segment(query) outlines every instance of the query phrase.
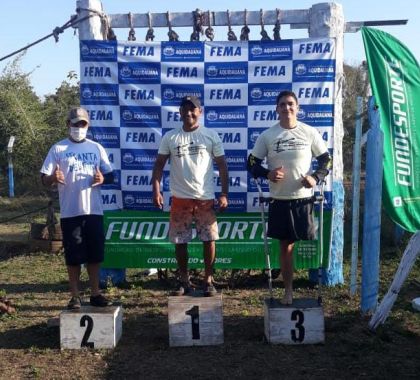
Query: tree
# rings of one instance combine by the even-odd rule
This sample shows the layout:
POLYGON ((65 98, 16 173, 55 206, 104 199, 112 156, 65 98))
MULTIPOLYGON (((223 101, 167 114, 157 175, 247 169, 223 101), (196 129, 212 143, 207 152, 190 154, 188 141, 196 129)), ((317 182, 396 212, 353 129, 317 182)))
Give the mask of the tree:
MULTIPOLYGON (((16 179, 16 193, 25 188, 29 185, 33 186, 33 179, 34 173, 39 173, 41 158, 44 151, 44 140, 47 133, 48 127, 43 114, 42 104, 38 96, 34 92, 29 79, 29 74, 21 73, 19 65, 20 56, 13 61, 4 69, 0 78, 0 146, 5 147, 11 135, 16 137, 14 148, 14 172, 16 179)), ((7 151, 2 147, 0 154, 0 166, 4 174, 7 166, 7 151)))

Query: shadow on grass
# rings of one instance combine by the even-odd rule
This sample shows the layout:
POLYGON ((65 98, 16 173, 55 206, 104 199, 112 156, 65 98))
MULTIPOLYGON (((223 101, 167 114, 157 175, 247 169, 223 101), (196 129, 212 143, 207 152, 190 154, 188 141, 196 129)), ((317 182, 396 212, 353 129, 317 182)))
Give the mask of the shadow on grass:
POLYGON ((59 327, 49 327, 45 324, 38 324, 23 328, 11 329, 7 331, 0 333, 0 349, 55 349, 60 348, 60 344, 59 327))
POLYGON ((68 282, 62 282, 58 283, 43 283, 21 284, 9 284, 11 283, 6 284, 0 283, 0 289, 4 290, 8 294, 33 293, 45 293, 52 292, 59 293, 68 291, 68 282))

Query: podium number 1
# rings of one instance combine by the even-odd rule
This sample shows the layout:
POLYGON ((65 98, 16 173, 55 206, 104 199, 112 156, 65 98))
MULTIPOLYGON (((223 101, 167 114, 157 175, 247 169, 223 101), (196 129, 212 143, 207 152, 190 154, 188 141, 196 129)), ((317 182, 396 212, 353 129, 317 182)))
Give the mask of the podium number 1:
POLYGON ((199 306, 193 306, 190 310, 186 311, 185 314, 191 316, 192 334, 192 339, 197 340, 201 339, 200 338, 199 321, 199 306))
POLYGON ((295 325, 296 329, 291 330, 291 337, 294 342, 299 341, 297 342, 301 342, 304 340, 305 334, 305 329, 303 325, 304 319, 304 314, 302 311, 298 310, 294 310, 291 315, 291 320, 293 321, 297 321, 295 325))
POLYGON ((87 326, 81 343, 81 347, 85 347, 94 348, 94 342, 88 342, 88 340, 92 331, 93 327, 93 320, 90 316, 86 315, 83 315, 80 321, 80 326, 83 327, 87 324, 87 326))

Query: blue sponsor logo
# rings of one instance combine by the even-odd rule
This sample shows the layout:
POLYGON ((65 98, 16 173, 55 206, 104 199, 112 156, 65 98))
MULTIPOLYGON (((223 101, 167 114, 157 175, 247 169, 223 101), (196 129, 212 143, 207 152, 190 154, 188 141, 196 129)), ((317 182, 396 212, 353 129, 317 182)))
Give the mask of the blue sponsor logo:
POLYGON ((328 87, 322 87, 316 86, 318 87, 299 87, 297 95, 298 99, 319 99, 328 99, 332 95, 330 92, 330 88, 328 87))
POLYGON ((290 83, 284 83, 272 84, 266 83, 268 84, 249 84, 248 89, 249 93, 248 102, 249 105, 275 105, 276 99, 279 93, 286 90, 290 90, 290 83))
POLYGON ((276 78, 281 77, 286 75, 286 66, 282 65, 255 65, 254 68, 253 73, 252 73, 254 77, 271 77, 276 78))
MULTIPOLYGON (((247 174, 248 190, 250 192, 258 192, 258 188, 257 188, 255 180, 252 175, 249 173, 247 174)), ((260 185, 263 192, 269 192, 269 180, 265 178, 258 178, 258 181, 260 185)), ((258 206, 259 204, 260 203, 255 203, 255 201, 254 200, 252 206, 258 206)))
POLYGON ((204 44, 201 42, 162 42, 161 59, 163 61, 197 61, 202 62, 204 59, 204 44))
POLYGON ((242 54, 242 50, 241 46, 235 45, 237 46, 229 45, 213 45, 209 47, 211 48, 209 53, 211 57, 234 57, 241 56, 242 54))
POLYGON ((140 174, 138 175, 134 174, 130 174, 126 176, 126 181, 125 185, 130 186, 151 186, 152 184, 152 180, 151 175, 145 174, 140 174))
POLYGON ((249 41, 249 61, 264 60, 291 60, 293 53, 292 46, 293 40, 283 40, 279 41, 249 41))
POLYGON ((154 143, 157 141, 156 136, 156 132, 150 132, 140 131, 138 132, 130 131, 125 134, 125 142, 134 143, 154 143))
POLYGON ((155 150, 137 149, 130 150, 122 149, 121 151, 122 169, 152 170, 154 165, 156 159, 157 152, 155 150))
POLYGON ((264 121, 273 122, 273 123, 278 120, 278 115, 276 111, 277 110, 265 110, 261 109, 263 110, 254 110, 254 111, 252 115, 252 121, 256 121, 256 122, 260 121, 264 121))
POLYGON ((229 144, 233 143, 236 144, 240 144, 241 142, 241 133, 237 132, 218 132, 220 138, 223 144, 229 144))
POLYGON ((152 192, 139 192, 133 191, 131 192, 127 191, 123 191, 122 196, 123 204, 125 209, 134 210, 156 210, 156 208, 153 204, 153 199, 152 192))
POLYGON ((162 106, 179 106, 182 98, 186 96, 196 96, 201 100, 201 104, 203 105, 204 95, 204 85, 162 85, 162 106))
POLYGON ((155 93, 154 89, 146 89, 142 88, 144 89, 126 89, 124 90, 123 99, 126 100, 134 100, 138 101, 145 100, 155 100, 155 93))
POLYGON ((169 66, 167 67, 166 68, 166 77, 169 78, 197 78, 198 76, 198 68, 196 67, 185 67, 169 66))
POLYGON ((102 200, 102 204, 105 205, 118 205, 118 201, 117 196, 116 194, 107 194, 101 193, 102 200))
POLYGON ((221 88, 219 89, 210 89, 209 96, 210 100, 238 100, 242 99, 242 93, 241 89, 237 88, 238 89, 226 88, 221 88))
POLYGON ((112 76, 111 70, 110 67, 102 66, 84 66, 83 69, 83 75, 84 77, 95 78, 111 78, 112 76))
POLYGON ((82 62, 102 61, 103 62, 117 61, 117 42, 115 41, 82 40, 80 43, 80 58, 82 62))
MULTIPOLYGON (((242 150, 226 150, 225 153, 225 158, 229 171, 239 171, 237 170, 245 171, 246 169, 246 161, 247 163, 246 151, 242 150)), ((217 168, 216 164, 214 168, 217 168)))
POLYGON ((169 192, 170 190, 170 176, 169 172, 165 171, 164 170, 162 182, 163 187, 163 191, 165 192, 169 192))
POLYGON ((314 43, 303 43, 299 44, 298 50, 299 54, 328 54, 332 52, 333 46, 330 42, 316 42, 314 43))
MULTIPOLYGON (((238 192, 236 193, 230 193, 229 196, 229 206, 226 211, 227 212, 244 212, 246 211, 247 199, 246 201, 247 196, 246 193, 238 192)), ((216 194, 217 197, 220 194, 216 194)))
POLYGON ((91 123, 93 121, 112 121, 113 119, 113 111, 111 110, 101 110, 95 109, 97 110, 90 109, 91 110, 87 109, 91 123))
POLYGON ((247 127, 247 107, 206 107, 205 114, 206 126, 211 127, 222 127, 226 126, 231 127, 247 127))
POLYGON ((131 45, 123 45, 122 48, 122 56, 135 57, 153 57, 155 54, 155 48, 154 46, 144 45, 139 45, 137 44, 133 45, 129 44, 131 45))
POLYGON ((257 128, 259 129, 253 128, 249 128, 248 131, 248 149, 252 149, 254 146, 256 141, 259 136, 264 130, 265 129, 257 128))
POLYGON ((246 83, 248 79, 248 67, 246 62, 225 62, 221 63, 205 63, 205 83, 246 83))
POLYGON ((90 127, 87 133, 87 137, 101 144, 106 148, 120 148, 120 137, 119 132, 116 128, 96 127, 90 127))
POLYGON ((149 62, 141 63, 137 62, 133 63, 121 63, 121 61, 118 65, 118 74, 119 82, 122 83, 146 84, 155 83, 160 83, 160 64, 158 63, 149 62))
POLYGON ((110 84, 101 84, 103 85, 95 84, 81 84, 80 87, 81 99, 81 103, 88 105, 100 104, 105 105, 118 105, 119 103, 118 85, 110 84))
POLYGON ((161 116, 160 107, 134 107, 120 106, 121 118, 121 127, 137 127, 160 126, 161 124, 161 116))
POLYGON ((301 105, 297 114, 298 120, 312 126, 333 126, 334 122, 334 116, 333 105, 301 105))
POLYGON ((326 81, 335 81, 335 60, 306 60, 304 61, 294 61, 293 63, 294 67, 293 72, 293 81, 298 82, 315 81, 319 82, 326 81))

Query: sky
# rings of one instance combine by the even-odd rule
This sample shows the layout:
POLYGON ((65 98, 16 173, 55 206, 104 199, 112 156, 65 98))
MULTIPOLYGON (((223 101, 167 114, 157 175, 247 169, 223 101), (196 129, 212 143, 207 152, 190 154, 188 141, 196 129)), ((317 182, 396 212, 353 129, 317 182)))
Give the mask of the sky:
MULTIPOLYGON (((54 28, 67 22, 76 11, 76 0, 1 0, 2 20, 0 27, 1 42, 0 47, 0 58, 52 32, 54 28)), ((70 28, 60 35, 58 44, 52 37, 29 49, 23 57, 20 65, 23 72, 30 73, 30 79, 36 93, 41 97, 55 92, 70 71, 79 72, 79 52, 78 35, 70 28)), ((407 46, 419 61, 420 55, 419 31, 420 19, 420 1, 413 0, 386 1, 382 0, 344 0, 336 2, 343 5, 345 21, 362 21, 408 19, 408 25, 377 27, 391 34, 407 46)), ((171 1, 155 0, 148 2, 137 0, 102 0, 104 11, 109 14, 126 13, 134 13, 191 12, 198 8, 204 11, 238 11, 242 10, 257 11, 261 8, 265 10, 286 9, 308 9, 313 5, 324 1, 296 0, 292 2, 265 0, 257 3, 253 0, 230 1, 214 0, 210 1, 196 0, 171 1)), ((344 62, 355 66, 361 63, 365 58, 361 32, 356 33, 346 33, 344 37, 344 62)), ((292 30, 287 26, 282 26, 281 35, 283 39, 309 37, 306 30, 292 30)), ((193 28, 174 28, 182 40, 188 40, 193 28)), ((155 28, 156 41, 167 40, 167 30, 163 28, 155 28)), ((216 28, 216 40, 227 40, 227 28, 216 28)), ((119 40, 127 40, 128 29, 116 29, 115 31, 119 40)), ((251 39, 259 39, 260 27, 251 25, 251 39)), ((146 29, 136 29, 137 41, 143 41, 146 33, 146 29)), ((13 57, 0 62, 0 73, 7 64, 12 62, 13 57)), ((234 27, 235 34, 239 37, 241 27, 234 27)), ((271 33, 273 25, 266 25, 266 29, 271 33)))

